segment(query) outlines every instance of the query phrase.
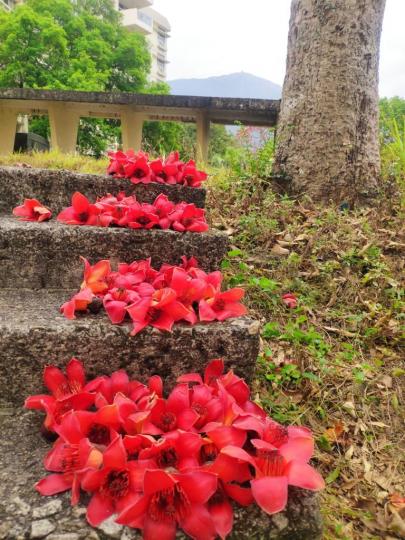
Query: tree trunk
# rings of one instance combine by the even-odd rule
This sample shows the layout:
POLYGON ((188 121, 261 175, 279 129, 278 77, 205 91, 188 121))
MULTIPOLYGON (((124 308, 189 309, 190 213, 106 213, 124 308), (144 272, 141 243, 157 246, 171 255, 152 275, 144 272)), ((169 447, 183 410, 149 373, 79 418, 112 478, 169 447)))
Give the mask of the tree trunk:
POLYGON ((295 194, 307 194, 317 201, 341 203, 366 202, 376 194, 380 170, 378 123, 378 80, 379 50, 385 0, 292 0, 288 46, 287 71, 284 83, 277 138, 278 144, 275 161, 274 171, 295 194))

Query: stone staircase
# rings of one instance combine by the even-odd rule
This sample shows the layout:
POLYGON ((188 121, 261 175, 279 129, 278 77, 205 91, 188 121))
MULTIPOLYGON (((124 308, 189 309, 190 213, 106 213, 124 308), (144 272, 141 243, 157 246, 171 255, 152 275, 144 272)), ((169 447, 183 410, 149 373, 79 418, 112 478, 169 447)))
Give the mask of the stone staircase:
MULTIPOLYGON (((109 258, 117 262, 151 257, 156 267, 164 262, 178 264, 182 255, 195 256, 206 271, 217 270, 228 248, 227 236, 217 232, 198 234, 156 230, 151 231, 67 226, 53 221, 39 224, 18 222, 10 213, 25 198, 36 198, 52 209, 54 218, 63 207, 69 206, 72 193, 78 190, 90 198, 124 190, 137 196, 138 200, 151 202, 162 192, 175 202, 183 200, 204 207, 206 193, 201 189, 153 184, 145 186, 101 176, 76 174, 71 172, 1 167, 0 172, 0 533, 0 539, 15 540, 30 538, 46 538, 50 540, 92 540, 141 538, 136 532, 107 521, 94 531, 85 523, 85 507, 71 508, 67 495, 49 498, 39 497, 32 484, 44 475, 42 460, 50 445, 40 436, 41 415, 21 409, 26 396, 41 392, 43 366, 50 363, 63 367, 72 356, 81 358, 90 377, 123 368, 132 376, 144 381, 153 374, 159 374, 170 387, 184 371, 201 371, 209 359, 223 357, 227 366, 252 383, 259 346, 259 324, 248 317, 216 323, 194 325, 176 324, 171 334, 148 328, 134 338, 129 335, 130 325, 113 326, 104 313, 68 320, 59 313, 59 307, 79 286, 82 274, 81 254, 93 263, 102 258, 109 258)), ((314 494, 294 489, 286 511, 270 518, 254 507, 237 511, 232 539, 288 539, 302 540, 319 538, 321 528, 317 499, 314 494)))

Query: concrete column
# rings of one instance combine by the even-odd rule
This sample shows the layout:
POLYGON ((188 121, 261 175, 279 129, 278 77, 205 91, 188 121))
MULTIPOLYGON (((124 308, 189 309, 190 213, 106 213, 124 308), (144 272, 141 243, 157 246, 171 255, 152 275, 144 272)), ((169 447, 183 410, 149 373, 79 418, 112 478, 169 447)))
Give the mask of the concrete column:
POLYGON ((208 117, 207 113, 202 112, 198 112, 196 117, 197 133, 197 141, 196 156, 197 162, 204 164, 208 163, 209 132, 210 126, 210 121, 208 117))
POLYGON ((17 116, 18 116, 17 111, 10 109, 0 109, 0 155, 6 155, 12 153, 14 149, 15 136, 16 132, 17 116))
POLYGON ((58 149, 62 152, 72 154, 76 152, 77 139, 80 116, 78 112, 74 111, 69 104, 59 103, 54 103, 49 105, 48 110, 50 124, 51 138, 51 149, 58 149))
POLYGON ((143 125, 145 118, 144 114, 133 111, 124 111, 121 116, 121 122, 122 138, 123 150, 126 151, 131 148, 135 151, 141 150, 142 144, 142 135, 143 125))

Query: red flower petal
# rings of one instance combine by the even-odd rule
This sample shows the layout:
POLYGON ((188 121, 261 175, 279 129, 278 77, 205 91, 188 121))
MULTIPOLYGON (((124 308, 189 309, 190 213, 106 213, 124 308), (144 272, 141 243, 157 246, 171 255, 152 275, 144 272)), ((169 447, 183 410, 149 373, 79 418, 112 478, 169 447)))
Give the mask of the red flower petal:
POLYGON ((125 469, 127 465, 127 454, 121 437, 117 437, 108 447, 104 453, 103 458, 103 463, 105 468, 115 469, 117 470, 121 469, 125 469))
POLYGON ((150 377, 148 383, 148 387, 151 393, 155 393, 157 396, 161 398, 163 394, 163 383, 162 378, 157 375, 153 375, 155 376, 150 377))
POLYGON ((300 463, 296 461, 291 461, 288 467, 288 480, 289 484, 305 489, 316 491, 323 489, 325 487, 325 483, 321 475, 312 467, 308 464, 300 463))
POLYGON ((66 369, 66 373, 70 383, 77 382, 79 387, 82 388, 85 386, 86 380, 85 371, 82 362, 76 358, 72 358, 67 365, 66 369))
POLYGON ((212 519, 214 523, 215 529, 218 535, 223 539, 224 539, 231 533, 233 525, 233 510, 231 505, 228 500, 224 499, 221 502, 209 504, 209 510, 212 519))
POLYGON ((314 442, 312 437, 299 437, 295 438, 290 438, 289 441, 280 447, 280 454, 287 460, 285 461, 295 460, 303 462, 308 462, 313 455, 314 451, 314 442))
POLYGON ((199 505, 194 505, 191 510, 191 512, 182 519, 179 524, 186 534, 196 540, 214 540, 216 535, 214 524, 211 516, 205 506, 199 505))
POLYGON ((150 499, 149 496, 143 496, 134 503, 135 504, 130 505, 122 511, 119 515, 116 520, 117 523, 130 526, 136 528, 142 528, 144 524, 145 515, 147 511, 149 504, 150 499))
POLYGON ((167 400, 167 406, 170 411, 176 413, 176 414, 181 412, 185 409, 190 407, 189 389, 187 385, 181 384, 175 387, 170 394, 167 400))
POLYGON ((269 514, 273 514, 284 510, 287 504, 288 496, 288 480, 286 476, 281 476, 279 477, 265 477, 258 479, 252 480, 251 483, 252 494, 256 502, 262 510, 269 514))
POLYGON ((72 206, 74 210, 77 214, 80 214, 88 212, 90 204, 88 200, 84 195, 79 192, 75 192, 72 197, 72 206))
POLYGON ((61 474, 52 474, 38 481, 35 486, 36 490, 42 495, 47 496, 51 496, 71 489, 72 485, 72 476, 69 480, 65 475, 61 474))
POLYGON ((105 496, 98 492, 93 495, 93 496, 88 506, 86 516, 88 521, 93 527, 97 527, 101 523, 108 518, 114 513, 115 509, 112 501, 109 497, 105 496))
POLYGON ((204 381, 206 384, 210 384, 222 375, 224 371, 224 363, 223 359, 215 359, 210 362, 207 366, 204 373, 204 381))
POLYGON ((176 523, 171 521, 157 521, 153 519, 146 513, 143 530, 143 540, 174 540, 176 535, 176 523))
POLYGON ((144 495, 152 495, 158 491, 160 491, 173 488, 176 482, 172 476, 162 470, 146 470, 144 477, 144 495))
POLYGON ((209 437, 220 450, 225 447, 232 446, 241 448, 244 444, 246 440, 246 433, 243 431, 238 429, 231 426, 221 426, 208 432, 209 437))
POLYGON ((240 506, 248 506, 254 502, 254 499, 250 488, 244 488, 236 484, 227 483, 229 484, 224 484, 224 488, 228 496, 237 502, 240 506))
POLYGON ((68 388, 67 379, 61 370, 55 366, 45 366, 43 377, 45 385, 55 397, 59 398, 65 395, 70 393, 68 388))
POLYGON ((217 491, 217 476, 211 472, 201 471, 191 471, 193 472, 184 473, 176 477, 192 503, 203 504, 217 491))
POLYGON ((112 300, 104 304, 104 308, 109 318, 113 324, 121 324, 124 320, 127 313, 127 303, 123 301, 112 300))

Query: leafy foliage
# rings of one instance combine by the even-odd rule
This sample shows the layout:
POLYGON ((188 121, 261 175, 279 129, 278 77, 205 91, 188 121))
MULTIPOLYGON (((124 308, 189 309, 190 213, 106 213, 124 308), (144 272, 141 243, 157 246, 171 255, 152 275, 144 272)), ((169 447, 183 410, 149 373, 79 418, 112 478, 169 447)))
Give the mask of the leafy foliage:
MULTIPOLYGON (((10 12, 0 12, 0 86, 5 87, 67 89, 89 91, 150 91, 147 79, 150 69, 151 59, 144 36, 126 30, 121 24, 121 14, 113 8, 112 0, 79 0, 75 3, 68 0, 29 0, 10 12)), ((116 120, 82 119, 79 131, 78 145, 81 151, 99 157, 105 150, 109 142, 116 139, 120 129, 116 120)), ((45 137, 49 137, 49 122, 47 118, 35 117, 30 122, 30 130, 45 137)))
POLYGON ((16 87, 74 89, 87 91, 118 90, 140 91, 146 87, 151 62, 145 39, 142 35, 129 32, 120 25, 120 14, 114 9, 110 0, 81 0, 74 2, 67 0, 28 0, 25 4, 18 6, 14 11, 2 13, 0 19, 0 85, 16 87))
POLYGON ((395 97, 390 99, 385 98, 380 101, 380 129, 381 151, 382 174, 386 187, 391 187, 393 192, 388 194, 394 197, 398 194, 401 201, 402 208, 405 208, 405 99, 395 97))

